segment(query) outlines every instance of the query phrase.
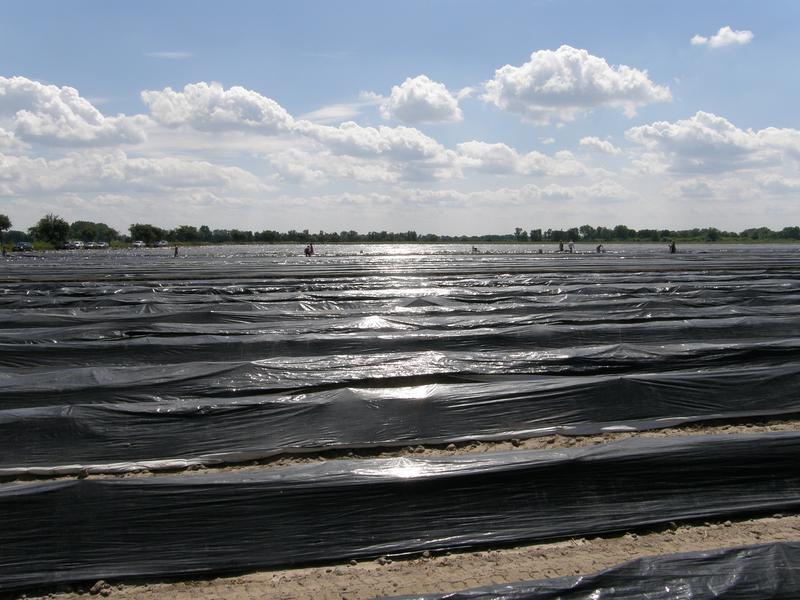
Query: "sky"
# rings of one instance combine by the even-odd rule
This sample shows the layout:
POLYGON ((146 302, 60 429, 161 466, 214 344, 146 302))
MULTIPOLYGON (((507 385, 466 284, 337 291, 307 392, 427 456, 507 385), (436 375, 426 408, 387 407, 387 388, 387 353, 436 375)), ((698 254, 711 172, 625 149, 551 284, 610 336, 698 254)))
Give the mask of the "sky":
POLYGON ((0 25, 0 212, 11 217, 14 229, 25 229, 50 212, 67 219, 104 222, 125 233, 132 223, 253 230, 396 231, 471 235, 591 225, 678 229, 712 226, 734 231, 763 226, 775 229, 800 224, 800 1, 606 0, 428 0, 380 1, 296 0, 292 2, 5 0, 0 25))

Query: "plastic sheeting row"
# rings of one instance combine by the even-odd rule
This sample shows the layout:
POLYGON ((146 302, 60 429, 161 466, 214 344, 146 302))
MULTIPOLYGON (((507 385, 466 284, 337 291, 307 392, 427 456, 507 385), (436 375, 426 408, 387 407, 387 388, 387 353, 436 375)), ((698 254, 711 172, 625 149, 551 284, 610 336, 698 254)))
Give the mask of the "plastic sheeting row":
POLYGON ((0 487, 0 591, 82 580, 219 572, 335 561, 380 555, 475 547, 625 531, 667 522, 769 513, 800 509, 800 473, 797 468, 800 433, 748 435, 637 438, 604 446, 559 451, 501 453, 445 459, 382 459, 337 461, 280 469, 180 476, 85 479, 13 484, 0 487))
POLYGON ((796 600, 800 595, 800 542, 785 542, 742 547, 641 558, 593 574, 504 584, 440 594, 429 594, 388 598, 383 600, 596 600, 600 598, 607 600, 717 600, 752 600, 757 598, 779 600, 796 600))
POLYGON ((382 388, 341 388, 294 395, 238 396, 234 398, 191 398, 133 403, 34 407, 0 411, 0 475, 75 473, 84 469, 93 472, 119 472, 143 467, 164 468, 194 463, 240 462, 284 453, 434 443, 442 444, 473 439, 506 439, 559 433, 581 435, 611 431, 652 429, 694 421, 800 412, 800 363, 792 362, 741 367, 637 374, 574 377, 498 376, 481 381, 382 388))
MULTIPOLYGON (((690 319, 671 321, 652 320, 634 323, 550 324, 515 325, 493 322, 481 327, 465 328, 464 324, 434 329, 392 327, 384 317, 374 316, 343 328, 333 332, 336 322, 319 325, 315 331, 306 323, 292 330, 287 327, 212 334, 196 333, 171 327, 163 331, 153 325, 145 329, 118 331, 105 335, 95 334, 87 327, 67 341, 57 339, 63 333, 37 338, 34 331, 18 330, 15 343, 0 343, 0 366, 18 368, 37 366, 65 366, 155 364, 219 360, 222 356, 229 360, 259 360, 290 355, 298 360, 345 353, 362 356, 378 352, 415 352, 432 350, 483 351, 518 351, 533 348, 557 351, 566 347, 617 344, 674 344, 686 341, 712 343, 740 343, 745 340, 755 343, 768 339, 787 340, 800 337, 800 320, 795 313, 787 316, 690 319)), ((595 319, 603 319, 605 315, 597 314, 595 319)))

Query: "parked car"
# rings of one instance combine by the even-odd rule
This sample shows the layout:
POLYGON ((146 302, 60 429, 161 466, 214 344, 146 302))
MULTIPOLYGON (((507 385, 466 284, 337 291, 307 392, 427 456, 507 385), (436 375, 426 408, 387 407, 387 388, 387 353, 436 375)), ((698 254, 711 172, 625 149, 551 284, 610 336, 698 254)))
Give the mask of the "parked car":
POLYGON ((33 247, 31 242, 24 241, 20 241, 15 243, 12 248, 12 251, 32 251, 33 247))
POLYGON ((106 249, 110 246, 109 245, 107 242, 102 241, 100 242, 96 242, 96 243, 95 247, 99 249, 106 249))
POLYGON ((165 240, 160 240, 155 243, 155 247, 167 247, 169 244, 169 242, 165 240))
POLYGON ((143 241, 139 240, 137 240, 133 242, 132 246, 135 248, 144 248, 146 245, 143 241))
POLYGON ((69 241, 65 244, 64 248, 69 250, 70 249, 83 249, 85 244, 81 241, 69 241))

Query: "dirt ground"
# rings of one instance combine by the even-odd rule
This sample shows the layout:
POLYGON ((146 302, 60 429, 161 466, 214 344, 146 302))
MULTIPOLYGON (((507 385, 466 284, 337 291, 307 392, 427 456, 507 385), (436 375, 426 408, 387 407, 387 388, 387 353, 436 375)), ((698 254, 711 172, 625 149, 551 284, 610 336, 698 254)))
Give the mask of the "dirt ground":
MULTIPOLYGON (((352 600, 451 591, 492 584, 591 573, 638 557, 781 541, 800 540, 800 514, 778 514, 763 518, 710 523, 672 524, 666 529, 604 537, 580 538, 526 546, 404 558, 381 557, 374 560, 277 571, 266 571, 219 578, 170 581, 89 583, 66 590, 19 594, 16 598, 51 598, 67 600, 96 594, 121 599, 218 600, 293 599, 352 600)), ((338 453, 301 457, 286 457, 243 466, 225 466, 224 470, 259 469, 344 457, 356 460, 361 457, 390 456, 412 453, 416 455, 447 455, 513 449, 537 449, 600 444, 635 436, 661 437, 666 436, 800 430, 800 421, 782 420, 711 426, 695 425, 671 429, 637 433, 608 434, 572 438, 556 436, 496 443, 469 443, 432 448, 415 447, 381 452, 338 453)), ((125 476, 154 476, 147 472, 125 476)))

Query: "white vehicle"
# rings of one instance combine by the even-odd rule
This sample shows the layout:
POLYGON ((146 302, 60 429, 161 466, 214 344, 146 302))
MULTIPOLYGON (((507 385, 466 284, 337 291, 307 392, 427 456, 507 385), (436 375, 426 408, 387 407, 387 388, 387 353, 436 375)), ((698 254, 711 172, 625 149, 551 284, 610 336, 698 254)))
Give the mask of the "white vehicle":
POLYGON ((134 241, 132 245, 135 248, 144 248, 146 245, 143 241, 139 240, 135 241, 134 241))

